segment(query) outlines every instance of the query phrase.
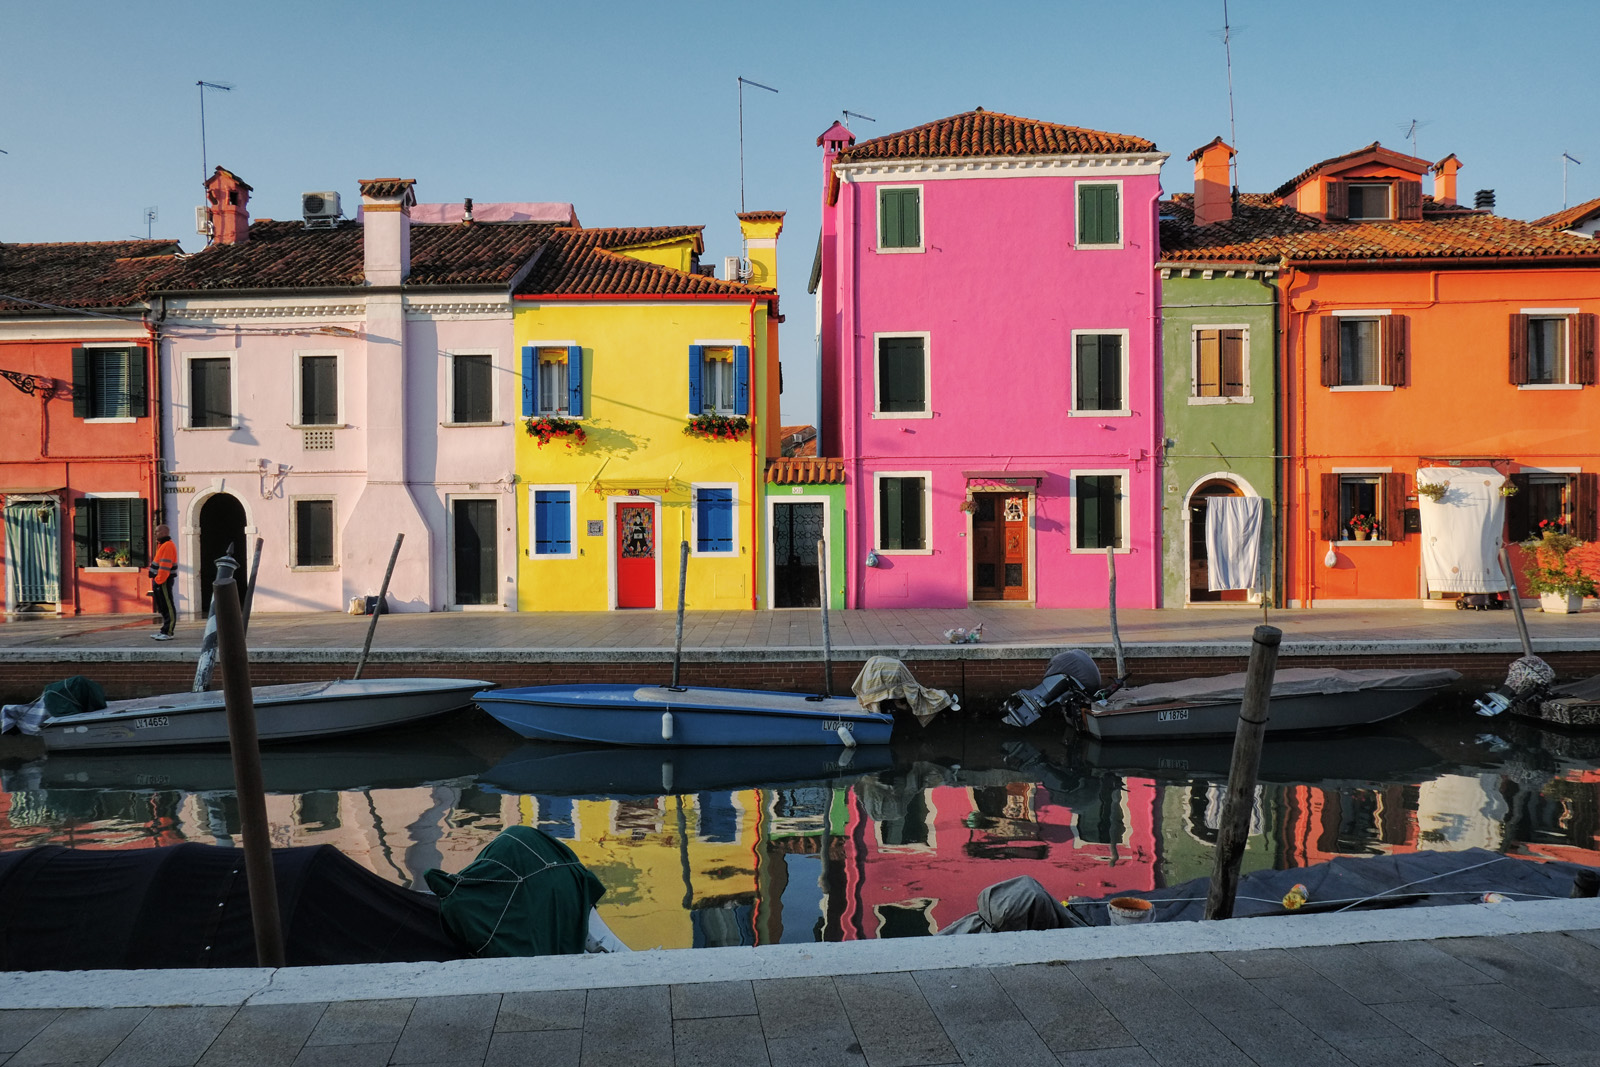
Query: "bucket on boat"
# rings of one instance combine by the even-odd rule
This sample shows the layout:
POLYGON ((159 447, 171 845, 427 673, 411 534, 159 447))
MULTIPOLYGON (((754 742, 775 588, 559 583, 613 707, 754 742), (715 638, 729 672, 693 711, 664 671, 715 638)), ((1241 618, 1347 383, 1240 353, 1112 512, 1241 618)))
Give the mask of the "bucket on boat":
POLYGON ((1132 925, 1145 923, 1155 920, 1155 911, 1153 903, 1142 898, 1127 896, 1112 899, 1107 905, 1110 925, 1132 925))

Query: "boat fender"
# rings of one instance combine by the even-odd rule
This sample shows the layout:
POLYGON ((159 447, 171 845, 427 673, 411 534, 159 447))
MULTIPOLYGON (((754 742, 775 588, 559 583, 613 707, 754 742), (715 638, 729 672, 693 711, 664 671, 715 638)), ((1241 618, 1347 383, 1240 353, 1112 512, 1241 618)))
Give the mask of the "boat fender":
POLYGON ((674 724, 672 713, 667 711, 662 714, 661 736, 663 740, 671 740, 673 736, 674 724))
POLYGON ((856 747, 856 740, 848 725, 842 724, 837 728, 837 732, 843 744, 848 748, 852 748, 856 747))
POLYGON ((675 769, 672 760, 665 760, 661 766, 661 781, 662 789, 664 794, 672 794, 674 791, 675 769))

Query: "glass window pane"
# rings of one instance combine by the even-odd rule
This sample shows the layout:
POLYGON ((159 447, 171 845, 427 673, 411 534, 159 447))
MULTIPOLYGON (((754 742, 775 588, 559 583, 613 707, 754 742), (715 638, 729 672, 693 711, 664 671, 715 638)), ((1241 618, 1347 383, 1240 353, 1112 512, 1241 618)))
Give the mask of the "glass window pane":
POLYGON ((567 379, 567 366, 564 358, 560 360, 541 359, 538 370, 539 378, 538 386, 539 408, 540 413, 546 415, 565 415, 568 411, 569 397, 567 379))
POLYGON ((492 421, 492 372, 491 357, 484 355, 454 356, 453 404, 452 421, 459 423, 479 423, 492 421))
POLYGON ((226 358, 205 358, 190 360, 190 426, 202 428, 232 426, 230 371, 230 361, 226 358))
POLYGON ((926 408, 925 368, 923 338, 881 338, 879 342, 879 412, 923 412, 926 408))
POLYGON ((1564 367, 1565 359, 1565 320, 1558 318, 1531 318, 1528 323, 1528 382, 1536 384, 1555 384, 1565 381, 1564 367))
POLYGON ((1341 361, 1340 380, 1342 385, 1379 384, 1379 322, 1374 319, 1340 318, 1340 357, 1341 361))
POLYGON ((333 502, 329 500, 297 500, 295 504, 295 566, 306 567, 333 565, 333 502))
POLYGON ((122 418, 131 415, 129 399, 129 353, 123 349, 91 349, 91 418, 122 418))

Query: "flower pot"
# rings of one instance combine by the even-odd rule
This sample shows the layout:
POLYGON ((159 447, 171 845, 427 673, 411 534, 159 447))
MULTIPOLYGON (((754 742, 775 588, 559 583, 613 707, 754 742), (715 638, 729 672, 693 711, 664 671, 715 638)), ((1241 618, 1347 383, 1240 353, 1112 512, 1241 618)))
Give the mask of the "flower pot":
POLYGON ((1541 610, 1547 613, 1578 613, 1581 609, 1583 598, 1581 594, 1545 593, 1540 595, 1541 610))
POLYGON ((116 565, 113 559, 97 557, 94 560, 95 566, 109 568, 116 565))
POLYGON ((1130 925, 1141 924, 1153 921, 1155 917, 1154 906, 1150 901, 1135 897, 1117 897, 1108 902, 1108 917, 1111 925, 1130 925))
POLYGON ((1364 530, 1354 530, 1353 535, 1354 539, 1358 541, 1365 541, 1369 539, 1370 531, 1364 530))

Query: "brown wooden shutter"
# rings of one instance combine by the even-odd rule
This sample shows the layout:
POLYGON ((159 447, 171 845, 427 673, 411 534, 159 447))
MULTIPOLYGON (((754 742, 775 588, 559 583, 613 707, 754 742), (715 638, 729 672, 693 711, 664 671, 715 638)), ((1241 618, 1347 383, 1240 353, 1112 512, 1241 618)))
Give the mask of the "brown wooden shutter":
POLYGON ((1345 183, 1338 181, 1331 181, 1326 184, 1327 204, 1326 213, 1327 219, 1338 220, 1347 219, 1349 214, 1348 203, 1348 188, 1345 183))
POLYGON ((1518 491, 1506 499, 1506 537, 1508 542, 1520 542, 1531 536, 1530 495, 1530 478, 1525 474, 1517 473, 1508 476, 1509 484, 1518 491))
POLYGON ((1402 180, 1396 183, 1397 218, 1401 220, 1420 220, 1422 216, 1421 181, 1402 180))
POLYGON ((1322 539, 1329 541, 1338 540, 1340 522, 1339 509, 1340 487, 1340 476, 1336 474, 1321 474, 1321 506, 1322 510, 1320 528, 1322 539))
POLYGON ((1406 474, 1398 472, 1393 472, 1380 475, 1380 489, 1381 526, 1378 532, 1380 538, 1392 541, 1404 540, 1404 531, 1403 510, 1405 506, 1406 490, 1406 474))
POLYGON ((1239 330, 1226 330, 1220 332, 1219 339, 1221 354, 1220 360, 1221 376, 1221 395, 1236 397, 1245 396, 1243 353, 1243 332, 1239 330))
POLYGON ((1576 356, 1576 384, 1591 385, 1596 384, 1596 370, 1597 316, 1592 313, 1582 313, 1575 316, 1576 356))
POLYGON ((1510 320, 1509 353, 1509 378, 1512 385, 1528 384, 1528 316, 1524 314, 1511 314, 1510 320))
POLYGON ((1339 320, 1333 315, 1323 317, 1321 331, 1321 379, 1324 386, 1336 386, 1340 384, 1339 352, 1340 330, 1339 320))
POLYGON ((1574 477, 1574 504, 1575 536, 1584 541, 1600 540, 1600 516, 1596 515, 1600 507, 1600 473, 1580 473, 1574 477))
POLYGON ((1198 397, 1215 397, 1220 395, 1221 369, 1221 361, 1219 347, 1219 331, 1213 329, 1197 331, 1196 375, 1194 395, 1198 397))
POLYGON ((1409 321, 1407 315, 1385 315, 1382 328, 1383 346, 1383 384, 1401 387, 1409 385, 1409 321))

